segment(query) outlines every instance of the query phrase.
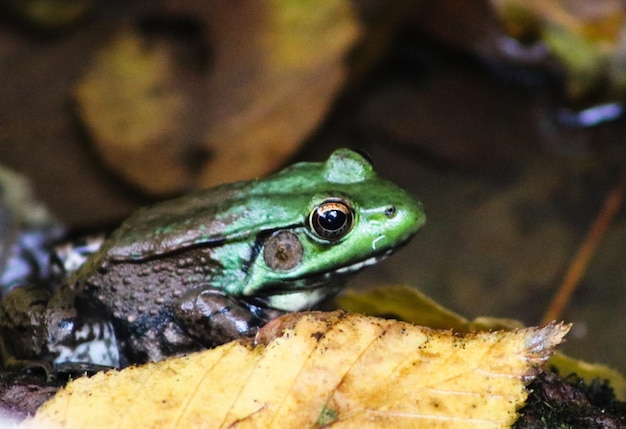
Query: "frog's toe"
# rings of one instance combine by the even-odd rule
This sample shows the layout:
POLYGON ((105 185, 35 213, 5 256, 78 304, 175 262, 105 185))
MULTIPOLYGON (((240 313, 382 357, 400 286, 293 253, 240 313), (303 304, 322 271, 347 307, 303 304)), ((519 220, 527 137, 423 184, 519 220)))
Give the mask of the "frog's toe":
POLYGON ((43 372, 46 377, 46 381, 51 382, 56 379, 55 372, 51 364, 44 360, 31 360, 23 359, 9 358, 4 360, 4 369, 8 371, 15 372, 27 371, 32 372, 43 372))
POLYGON ((55 373, 60 374, 60 373, 75 376, 87 374, 88 375, 92 375, 98 372, 103 371, 114 369, 117 367, 105 365, 101 365, 88 362, 64 362, 54 365, 55 373))

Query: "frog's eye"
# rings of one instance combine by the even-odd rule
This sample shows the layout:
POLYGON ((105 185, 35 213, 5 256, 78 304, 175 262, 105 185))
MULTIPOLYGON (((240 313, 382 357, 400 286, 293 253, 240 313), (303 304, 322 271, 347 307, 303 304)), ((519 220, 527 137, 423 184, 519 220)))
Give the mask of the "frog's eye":
POLYGON ((332 241, 340 239, 350 231, 353 225, 354 219, 352 208, 345 201, 338 199, 327 199, 313 209, 309 217, 309 228, 316 233, 320 238, 332 241))

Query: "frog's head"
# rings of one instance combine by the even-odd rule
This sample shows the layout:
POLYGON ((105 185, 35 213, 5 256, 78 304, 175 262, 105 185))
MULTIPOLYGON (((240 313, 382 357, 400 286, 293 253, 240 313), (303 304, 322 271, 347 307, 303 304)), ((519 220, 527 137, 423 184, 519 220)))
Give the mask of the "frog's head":
POLYGON ((242 294, 248 296, 265 296, 269 305, 282 310, 295 311, 310 307, 333 292, 334 288, 324 287, 336 279, 360 270, 381 260, 409 241, 425 222, 425 215, 420 203, 404 190, 388 181, 379 178, 374 171, 371 162, 356 152, 346 149, 337 149, 325 163, 301 163, 284 170, 266 182, 282 192, 273 193, 277 215, 286 211, 291 213, 293 224, 265 231, 258 237, 255 255, 247 271, 247 279, 242 294))

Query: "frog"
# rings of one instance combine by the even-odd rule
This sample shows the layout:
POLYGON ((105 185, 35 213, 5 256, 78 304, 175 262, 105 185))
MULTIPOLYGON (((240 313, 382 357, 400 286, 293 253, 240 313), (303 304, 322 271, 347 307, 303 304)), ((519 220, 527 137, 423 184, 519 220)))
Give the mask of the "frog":
POLYGON ((211 348, 233 340, 252 337, 269 321, 286 313, 314 309, 340 292, 347 277, 384 259, 410 241, 426 221, 423 205, 408 192, 377 174, 370 159, 357 151, 340 147, 323 162, 299 162, 267 177, 225 184, 205 189, 137 210, 76 266, 66 269, 53 288, 30 287, 14 289, 0 301, 0 349, 5 366, 40 366, 50 373, 66 366, 117 368, 154 361, 211 348))

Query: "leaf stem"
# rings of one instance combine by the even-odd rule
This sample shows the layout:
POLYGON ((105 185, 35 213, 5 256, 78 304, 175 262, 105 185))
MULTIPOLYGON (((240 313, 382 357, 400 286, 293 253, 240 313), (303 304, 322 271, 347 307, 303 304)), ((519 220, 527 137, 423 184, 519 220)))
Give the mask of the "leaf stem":
POLYGON ((580 282, 595 251, 615 216, 618 212, 624 199, 626 191, 626 166, 622 173, 621 178, 606 198, 602 209, 587 234, 572 262, 558 290, 543 317, 542 322, 544 324, 562 317, 563 310, 567 305, 573 293, 580 282))

